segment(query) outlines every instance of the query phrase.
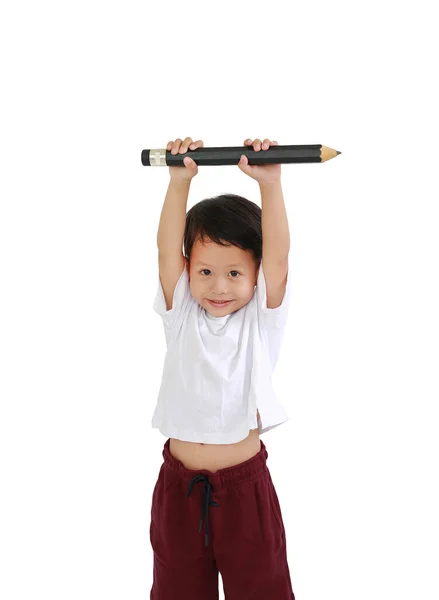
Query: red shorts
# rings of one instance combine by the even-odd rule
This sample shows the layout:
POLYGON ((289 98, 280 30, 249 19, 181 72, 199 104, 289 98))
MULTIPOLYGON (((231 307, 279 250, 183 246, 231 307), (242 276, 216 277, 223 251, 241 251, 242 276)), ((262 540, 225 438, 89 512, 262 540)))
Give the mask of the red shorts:
POLYGON ((151 513, 150 539, 154 555, 153 584, 149 600, 219 600, 218 573, 221 573, 226 600, 295 600, 287 560, 285 531, 278 499, 266 462, 268 453, 262 439, 260 452, 249 460, 235 466, 221 469, 214 473, 207 470, 191 470, 184 467, 183 463, 170 454, 170 438, 164 444, 163 461, 153 493, 151 513))

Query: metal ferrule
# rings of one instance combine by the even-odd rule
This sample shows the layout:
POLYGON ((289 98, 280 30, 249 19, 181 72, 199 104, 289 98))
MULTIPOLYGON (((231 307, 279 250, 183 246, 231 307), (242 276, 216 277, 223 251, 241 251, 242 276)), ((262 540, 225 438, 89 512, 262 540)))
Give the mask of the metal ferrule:
POLYGON ((150 149, 149 152, 149 156, 150 166, 167 166, 166 161, 166 148, 164 149, 150 149))

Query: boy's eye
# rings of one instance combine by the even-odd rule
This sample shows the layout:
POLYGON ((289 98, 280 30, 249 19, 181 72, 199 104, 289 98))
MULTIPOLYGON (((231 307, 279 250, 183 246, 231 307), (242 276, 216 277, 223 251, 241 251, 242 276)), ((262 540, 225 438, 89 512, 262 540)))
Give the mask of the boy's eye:
MULTIPOLYGON (((199 272, 202 273, 206 271, 210 273, 210 270, 208 269, 204 269, 199 272)), ((239 272, 234 270, 229 272, 232 273, 237 273, 239 276, 239 272)), ((236 277, 231 277, 234 278, 238 278, 236 277)))

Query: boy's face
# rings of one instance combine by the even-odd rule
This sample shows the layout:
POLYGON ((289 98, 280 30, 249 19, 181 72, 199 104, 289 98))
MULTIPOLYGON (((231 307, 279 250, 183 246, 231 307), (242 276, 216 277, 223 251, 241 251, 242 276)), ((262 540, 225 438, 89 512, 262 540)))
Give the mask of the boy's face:
POLYGON ((224 247, 207 240, 204 244, 198 239, 192 248, 190 265, 186 262, 189 278, 191 294, 198 303, 211 315, 215 317, 225 316, 238 310, 249 302, 253 296, 259 271, 250 252, 234 246, 224 247), (223 306, 210 304, 209 300, 230 300, 231 302, 223 306))

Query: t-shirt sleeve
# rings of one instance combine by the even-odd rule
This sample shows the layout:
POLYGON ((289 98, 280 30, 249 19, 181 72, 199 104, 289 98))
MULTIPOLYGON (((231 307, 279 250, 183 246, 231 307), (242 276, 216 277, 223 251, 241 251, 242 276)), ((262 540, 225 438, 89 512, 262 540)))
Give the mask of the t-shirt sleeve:
POLYGON ((277 362, 285 328, 287 323, 289 306, 291 293, 291 279, 288 272, 286 287, 284 295, 280 305, 275 308, 267 308, 267 294, 265 276, 263 270, 263 265, 261 261, 257 282, 256 294, 257 306, 257 313, 259 321, 265 331, 267 336, 270 356, 273 369, 277 362))
POLYGON ((173 297, 172 306, 171 310, 167 310, 165 297, 162 285, 158 275, 158 287, 156 297, 153 306, 154 311, 162 317, 167 342, 169 343, 171 337, 174 331, 178 331, 179 327, 183 322, 192 303, 195 302, 190 290, 188 275, 186 266, 185 266, 175 287, 173 297))

